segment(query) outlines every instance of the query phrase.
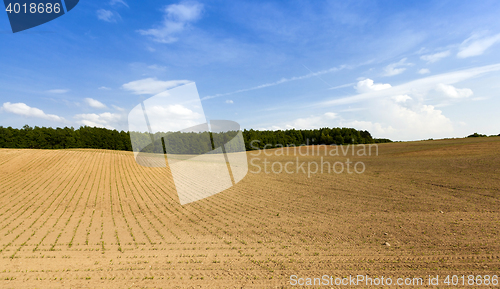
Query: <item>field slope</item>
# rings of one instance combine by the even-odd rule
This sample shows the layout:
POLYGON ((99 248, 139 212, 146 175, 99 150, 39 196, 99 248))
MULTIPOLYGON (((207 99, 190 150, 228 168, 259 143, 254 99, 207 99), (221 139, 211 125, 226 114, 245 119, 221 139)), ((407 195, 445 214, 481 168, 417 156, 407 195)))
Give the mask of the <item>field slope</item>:
MULTIPOLYGON (((402 277, 422 277, 453 274, 500 275, 500 137, 380 144, 378 156, 323 156, 323 161, 362 161, 367 166, 364 174, 306 173, 250 173, 234 187, 212 197, 184 206, 180 205, 168 169, 142 167, 136 164, 131 152, 82 149, 78 150, 0 150, 0 288, 98 287, 102 288, 149 287, 162 288, 237 287, 274 288, 289 287, 290 274, 306 277, 362 275, 402 277)), ((296 155, 278 156, 269 151, 270 156, 261 155, 253 162, 296 162, 296 155)), ((300 162, 320 161, 320 156, 300 156, 300 162)))

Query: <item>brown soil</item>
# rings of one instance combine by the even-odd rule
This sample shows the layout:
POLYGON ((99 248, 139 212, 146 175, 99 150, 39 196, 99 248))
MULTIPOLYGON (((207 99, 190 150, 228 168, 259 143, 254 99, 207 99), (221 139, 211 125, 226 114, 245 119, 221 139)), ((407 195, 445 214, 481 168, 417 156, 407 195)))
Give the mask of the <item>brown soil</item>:
POLYGON ((291 288, 290 275, 305 277, 364 275, 374 277, 417 277, 440 276, 440 282, 447 275, 500 275, 500 137, 485 138, 462 139, 380 144, 378 156, 331 156, 323 154, 303 157, 291 150, 284 156, 276 156, 277 150, 266 151, 273 156, 252 156, 255 152, 248 152, 249 159, 263 168, 263 161, 286 163, 305 162, 329 162, 364 162, 367 170, 361 174, 319 172, 310 176, 301 171, 290 174, 250 173, 231 189, 197 202, 181 206, 167 168, 145 168, 136 164, 132 153, 100 150, 0 150, 0 288, 236 288, 291 288))

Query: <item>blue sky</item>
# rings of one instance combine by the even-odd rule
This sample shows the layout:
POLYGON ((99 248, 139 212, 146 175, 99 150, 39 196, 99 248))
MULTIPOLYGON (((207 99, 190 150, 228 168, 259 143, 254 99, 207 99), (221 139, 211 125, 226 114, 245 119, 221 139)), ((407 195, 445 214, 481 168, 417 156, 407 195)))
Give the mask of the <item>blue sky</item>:
POLYGON ((401 140, 454 137, 461 137, 472 133, 499 134, 500 50, 500 2, 496 1, 318 1, 134 1, 126 0, 96 1, 81 1, 72 11, 46 24, 13 35, 5 12, 0 14, 0 125, 18 127, 25 125, 58 127, 87 125, 128 130, 127 116, 129 111, 140 102, 164 90, 190 82, 196 83, 207 119, 227 119, 239 122, 243 128, 268 129, 347 127, 369 130, 373 136, 401 140))

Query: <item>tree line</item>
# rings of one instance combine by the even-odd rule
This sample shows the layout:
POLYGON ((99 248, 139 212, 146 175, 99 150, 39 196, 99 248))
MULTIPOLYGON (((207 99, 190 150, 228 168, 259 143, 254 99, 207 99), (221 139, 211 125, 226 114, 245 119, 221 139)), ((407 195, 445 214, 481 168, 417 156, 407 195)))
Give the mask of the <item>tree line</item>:
MULTIPOLYGON (((132 151, 132 144, 129 132, 103 128, 83 126, 77 129, 72 128, 31 127, 27 125, 20 129, 0 126, 0 148, 60 149, 79 148, 87 148, 132 151)), ((274 131, 264 130, 242 130, 245 150, 293 146, 298 146, 304 144, 314 145, 323 144, 329 145, 360 144, 391 142, 391 140, 373 138, 369 132, 352 128, 323 128, 308 130, 278 130, 274 131)), ((221 133, 183 133, 179 132, 169 133, 158 133, 152 136, 146 133, 131 132, 135 144, 143 144, 144 151, 153 150, 166 147, 166 153, 205 153, 230 141, 238 132, 232 131, 221 133), (148 148, 147 143, 154 142, 148 148)), ((233 141, 227 148, 228 152, 235 151, 243 145, 233 141)))
POLYGON ((136 132, 130 132, 132 143, 134 148, 146 153, 158 153, 181 154, 197 154, 231 152, 238 152, 245 151, 245 143, 239 138, 235 138, 239 131, 228 131, 226 132, 213 133, 211 132, 168 132, 170 133, 159 132, 152 135, 148 133, 136 132), (214 150, 220 147, 224 147, 224 151, 220 150, 214 150))
MULTIPOLYGON (((489 136, 488 135, 482 134, 480 134, 476 132, 477 133, 472 134, 466 137, 469 137, 467 138, 476 137, 487 137, 489 136)), ((488 137, 494 137, 499 136, 500 136, 500 134, 496 135, 491 135, 488 137)))
POLYGON ((252 129, 243 131, 244 142, 247 150, 262 149, 266 146, 266 148, 273 148, 291 146, 298 146, 303 144, 314 145, 333 145, 383 143, 393 141, 383 138, 373 138, 369 132, 365 130, 357 130, 353 128, 319 128, 321 129, 299 130, 294 129, 286 130, 279 130, 273 131, 267 130, 261 131, 252 129), (258 141, 251 142, 256 139, 258 141))
POLYGON ((20 129, 9 127, 5 128, 0 125, 0 148, 20 148, 43 149, 57 149, 80 148, 88 148, 131 151, 132 149, 129 133, 124 131, 111 130, 102 128, 83 126, 77 129, 65 127, 66 128, 36 127, 31 127, 27 125, 20 129))

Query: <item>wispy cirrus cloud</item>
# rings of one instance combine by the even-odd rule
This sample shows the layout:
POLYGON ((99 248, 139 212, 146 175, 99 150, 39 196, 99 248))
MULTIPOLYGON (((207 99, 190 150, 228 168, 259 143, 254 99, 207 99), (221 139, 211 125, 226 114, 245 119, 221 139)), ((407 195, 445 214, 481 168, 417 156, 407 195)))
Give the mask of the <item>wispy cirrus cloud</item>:
POLYGON ((403 58, 398 62, 387 65, 384 69, 384 76, 392 76, 397 75, 403 73, 406 69, 405 65, 406 66, 410 66, 414 65, 412 63, 408 63, 406 62, 407 58, 403 58))
POLYGON ((113 108, 121 112, 124 112, 126 110, 124 108, 114 105, 112 105, 113 108))
POLYGON ((109 4, 113 6, 118 5, 122 5, 128 8, 129 8, 129 5, 123 0, 110 0, 109 4))
MULTIPOLYGON (((100 20, 112 23, 116 23, 117 21, 121 19, 121 17, 119 13, 115 10, 114 9, 110 10, 106 9, 98 9, 96 12, 97 18, 100 20)), ((117 6, 121 5, 126 7, 129 8, 128 4, 123 0, 111 0, 107 3, 114 8, 117 6)))
MULTIPOLYGON (((203 97, 202 100, 206 100, 219 97, 226 96, 238 93, 256 90, 269 87, 274 86, 285 83, 295 81, 307 79, 313 77, 319 76, 325 74, 340 71, 348 66, 342 65, 341 66, 315 72, 312 72, 308 74, 300 76, 288 78, 283 78, 277 81, 256 86, 250 88, 242 89, 227 93, 217 94, 210 96, 203 97)), ((344 87, 351 85, 352 84, 345 84, 347 85, 342 85, 338 87, 333 87, 330 89, 334 89, 344 87)))
POLYGON ((164 12, 162 24, 157 27, 145 30, 137 30, 142 35, 151 36, 154 41, 162 43, 172 43, 178 41, 178 35, 186 29, 192 23, 198 20, 201 16, 203 9, 203 5, 196 2, 188 2, 184 3, 182 2, 178 4, 172 4, 165 7, 163 11, 164 12))
POLYGON ((152 65, 150 65, 146 67, 152 70, 160 71, 164 71, 168 68, 167 67, 155 64, 152 65))
POLYGON ((433 63, 438 61, 443 58, 447 57, 452 53, 449 50, 445 51, 444 51, 433 54, 429 54, 423 55, 419 58, 425 61, 427 61, 427 63, 433 63))
POLYGON ((168 89, 173 88, 180 85, 186 84, 192 82, 188 80, 175 80, 165 81, 159 80, 155 78, 147 78, 145 79, 137 80, 122 85, 122 88, 131 92, 138 95, 145 94, 152 95, 160 93, 168 89))
POLYGON ((48 90, 45 92, 57 94, 62 94, 66 93, 70 91, 69 89, 50 89, 52 90, 48 90))
POLYGON ((97 17, 99 19, 111 23, 116 22, 118 21, 116 20, 121 18, 119 14, 117 12, 104 9, 100 9, 96 11, 97 17))
POLYGON ((476 35, 474 35, 464 41, 460 46, 459 51, 457 54, 457 58, 466 58, 481 55, 489 48, 500 41, 500 33, 492 36, 480 38, 476 35))
MULTIPOLYGON (((374 90, 375 89, 367 90, 358 90, 359 94, 334 99, 316 103, 311 106, 313 107, 321 107, 355 103, 371 99, 389 97, 396 95, 413 94, 417 92, 421 94, 425 94, 434 89, 440 84, 449 85, 484 74, 497 71, 500 71, 500 64, 495 64, 467 69, 446 73, 430 76, 405 83, 396 86, 386 87, 386 89, 374 90)), ((372 87, 369 81, 366 86, 372 87)))

